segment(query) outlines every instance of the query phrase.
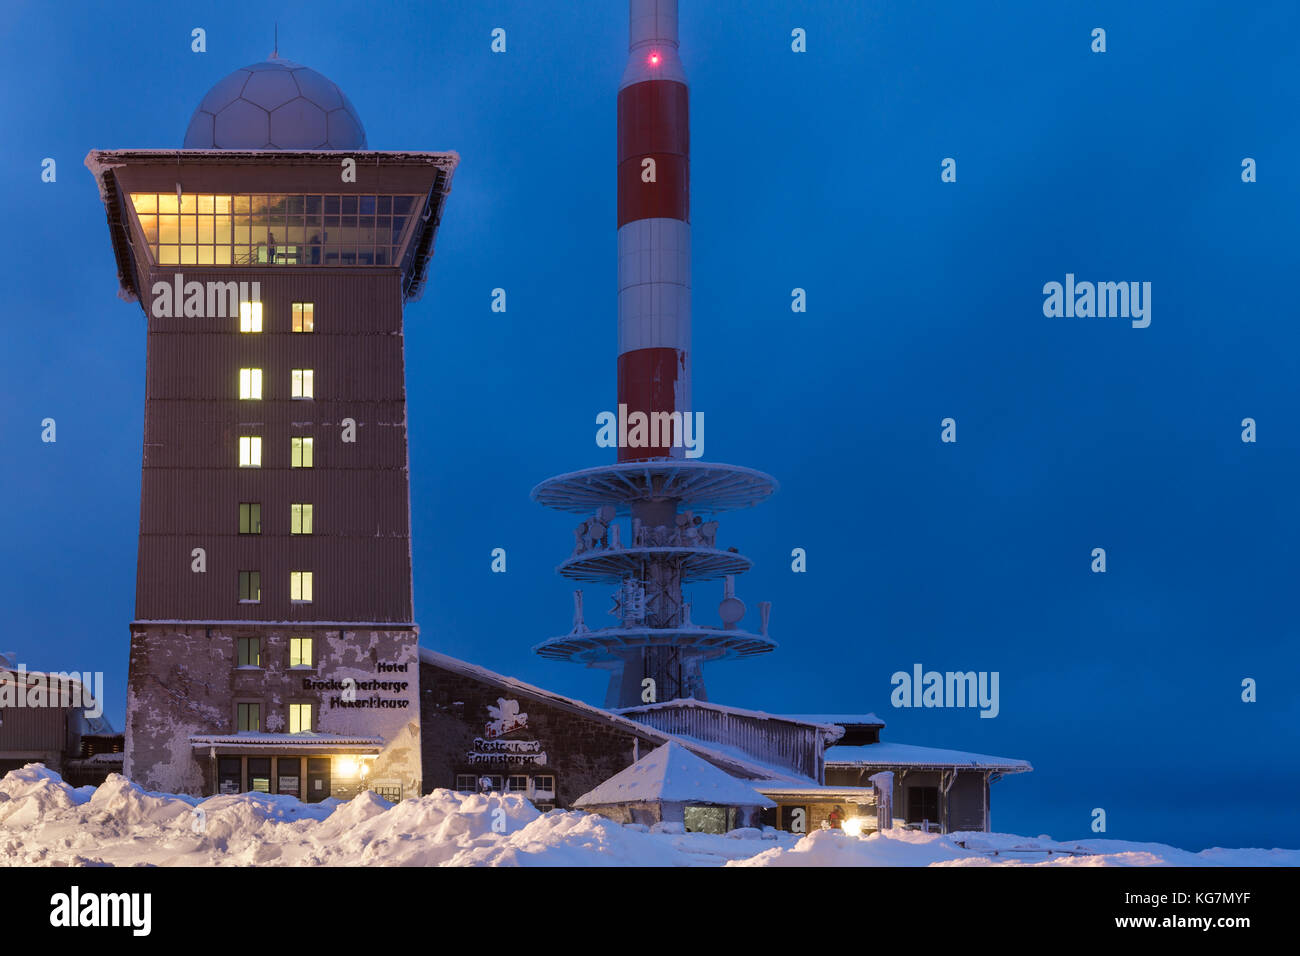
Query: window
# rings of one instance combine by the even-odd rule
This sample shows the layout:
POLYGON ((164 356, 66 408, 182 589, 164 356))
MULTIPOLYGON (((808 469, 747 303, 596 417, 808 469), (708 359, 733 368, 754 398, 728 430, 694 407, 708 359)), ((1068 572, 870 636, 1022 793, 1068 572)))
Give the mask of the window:
POLYGON ((313 518, 313 505, 309 503, 293 503, 291 507, 291 534, 312 534, 313 518))
POLYGON ((290 668, 299 667, 311 667, 313 663, 313 639, 309 637, 291 637, 289 643, 289 664, 290 668))
POLYGON ((247 603, 260 603, 260 571, 239 571, 240 602, 247 603))
POLYGON ((293 437, 291 441, 291 467, 313 468, 313 439, 309 437, 293 437))
POLYGON ((256 436, 240 436, 239 441, 239 467, 261 467, 261 438, 256 436))
POLYGON ((312 585, 313 571, 290 571, 290 599, 294 602, 308 603, 312 601, 312 585))
POLYGON ((482 775, 477 778, 476 789, 482 792, 502 792, 503 777, 499 775, 482 775))
POLYGON ((705 805, 686 805, 684 809, 684 821, 686 831, 719 834, 725 833, 734 827, 736 809, 732 807, 705 805))
POLYGON ((289 708, 289 733, 294 734, 299 733, 310 732, 313 728, 311 703, 290 703, 289 708))
POLYGON ((370 788, 376 795, 390 803, 396 804, 401 802, 401 785, 377 785, 370 788))
POLYGON ((240 302, 240 333, 259 333, 263 331, 262 318, 262 302, 240 302))
POLYGON ((308 399, 313 398, 314 387, 313 382, 315 372, 311 369, 293 369, 291 373, 292 377, 292 388, 291 397, 295 399, 308 399))
POLYGON ((510 775, 507 779, 507 787, 509 792, 518 793, 523 793, 527 791, 528 779, 526 775, 510 775))
POLYGON ((266 194, 184 194, 132 193, 130 197, 141 235, 157 264, 191 264, 245 267, 270 266, 391 266, 398 262, 410 224, 425 211, 426 197, 414 195, 266 194))
POLYGON ((243 732, 260 732, 261 728, 260 717, 260 703, 237 703, 237 730, 243 732))
POLYGON ((261 534, 261 503, 239 503, 239 534, 261 534))
POLYGON ((471 774, 458 774, 456 777, 456 783, 455 788, 458 792, 471 793, 476 792, 477 788, 477 779, 475 775, 471 774))
POLYGON ((238 637, 237 642, 237 667, 261 667, 260 655, 261 643, 259 637, 238 637))
POLYGON ((262 370, 257 368, 240 368, 239 373, 239 399, 244 400, 260 400, 262 396, 262 370))
POLYGON ((907 788, 907 823, 919 823, 927 821, 931 823, 939 823, 939 792, 938 787, 915 786, 907 788))
POLYGON ((555 791, 555 779, 553 775, 538 775, 533 778, 533 783, 535 795, 540 796, 553 796, 555 791))
POLYGON ((314 303, 292 303, 292 332, 314 332, 314 303))

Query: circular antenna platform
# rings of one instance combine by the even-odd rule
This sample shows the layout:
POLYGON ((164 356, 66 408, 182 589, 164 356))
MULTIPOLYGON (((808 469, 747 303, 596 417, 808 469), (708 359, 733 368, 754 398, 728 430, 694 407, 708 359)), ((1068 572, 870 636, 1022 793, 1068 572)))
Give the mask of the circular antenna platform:
POLYGON ((750 507, 770 497, 779 487, 775 479, 760 471, 740 466, 701 462, 688 459, 656 459, 647 461, 625 462, 576 471, 543 481, 533 488, 531 495, 536 502, 557 510, 586 515, 603 506, 613 506, 618 514, 628 514, 634 502, 675 500, 695 511, 720 512, 750 507))

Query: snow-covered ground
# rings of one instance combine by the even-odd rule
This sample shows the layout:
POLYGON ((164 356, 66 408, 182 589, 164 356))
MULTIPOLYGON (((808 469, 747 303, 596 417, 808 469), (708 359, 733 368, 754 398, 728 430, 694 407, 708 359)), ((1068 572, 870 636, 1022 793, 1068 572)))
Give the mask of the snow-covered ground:
POLYGON ((41 765, 29 765, 0 779, 0 865, 539 865, 746 866, 1193 865, 1300 865, 1300 850, 1214 849, 1193 853, 1163 845, 1094 839, 1065 844, 1004 834, 928 834, 899 830, 862 839, 836 831, 818 831, 804 837, 773 831, 741 830, 725 836, 650 831, 643 827, 621 826, 601 817, 575 811, 542 813, 516 795, 464 795, 442 790, 392 806, 369 792, 349 802, 302 803, 293 797, 252 794, 200 798, 145 792, 116 774, 98 788, 72 788, 41 765))

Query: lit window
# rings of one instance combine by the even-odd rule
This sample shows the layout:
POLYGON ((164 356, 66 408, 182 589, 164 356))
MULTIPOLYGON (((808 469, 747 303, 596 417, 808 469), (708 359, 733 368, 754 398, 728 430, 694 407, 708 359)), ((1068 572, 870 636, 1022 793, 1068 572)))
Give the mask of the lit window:
POLYGON ((296 504, 291 504, 291 534, 312 534, 313 510, 313 504, 296 504))
POLYGON ((260 503, 239 503, 239 534, 261 534, 260 503))
POLYGON ((291 442, 291 466, 296 468, 300 467, 305 468, 313 467, 313 439, 309 437, 292 437, 291 442))
POLYGON ((240 333, 262 333, 262 302, 240 302, 240 333))
POLYGON ((312 720, 312 705, 308 703, 290 703, 289 708, 289 733, 293 734, 309 732, 313 729, 312 720))
POLYGON ((261 667, 260 654, 260 637, 239 637, 237 641, 237 667, 261 667))
POLYGON ((290 571, 290 599, 294 602, 308 603, 312 601, 313 572, 307 571, 290 571))
POLYGON ((240 368, 239 373, 239 396, 241 400, 260 400, 262 396, 262 370, 255 368, 240 368))
POLYGON ((240 436, 239 441, 239 467, 261 467, 261 438, 254 436, 240 436))
POLYGON ((260 571, 239 571, 239 583, 240 601, 246 603, 260 603, 260 571))
POLYGON ((292 392, 291 397, 297 399, 308 399, 314 397, 314 388, 313 384, 314 372, 310 369, 293 369, 292 374, 292 392))
POLYGON ((238 703, 237 708, 237 730, 243 732, 260 732, 261 728, 260 719, 260 703, 238 703))
POLYGON ((309 637, 290 637, 289 667, 311 667, 313 663, 313 639, 309 637))
POLYGON ((292 303, 292 332, 314 332, 314 303, 292 303))

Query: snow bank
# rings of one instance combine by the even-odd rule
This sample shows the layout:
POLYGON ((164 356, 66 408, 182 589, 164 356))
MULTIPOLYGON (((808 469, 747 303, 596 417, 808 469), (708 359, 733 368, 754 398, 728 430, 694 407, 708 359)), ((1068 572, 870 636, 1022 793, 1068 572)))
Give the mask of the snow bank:
POLYGON ((697 866, 1232 865, 1300 865, 1300 850, 1214 849, 1195 854, 1163 845, 1104 840, 1069 843, 1004 834, 924 834, 903 829, 859 839, 837 831, 818 831, 805 837, 768 830, 746 830, 723 836, 682 832, 680 827, 623 827, 600 816, 556 810, 543 814, 519 795, 468 795, 442 790, 394 805, 369 792, 345 803, 334 799, 309 805, 287 796, 244 794, 201 798, 145 791, 115 773, 99 788, 72 788, 41 765, 31 765, 0 778, 0 865, 122 865, 697 866))

